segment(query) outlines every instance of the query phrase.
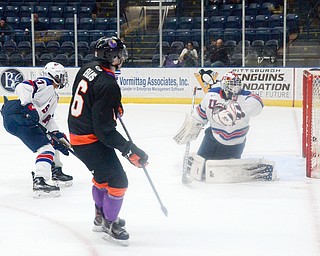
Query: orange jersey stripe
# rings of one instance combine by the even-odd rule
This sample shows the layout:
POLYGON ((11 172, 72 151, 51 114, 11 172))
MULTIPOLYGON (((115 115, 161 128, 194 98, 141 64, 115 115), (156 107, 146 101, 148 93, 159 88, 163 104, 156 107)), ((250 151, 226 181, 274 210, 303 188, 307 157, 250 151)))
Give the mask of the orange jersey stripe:
POLYGON ((94 134, 83 135, 81 135, 71 134, 70 132, 70 141, 71 145, 75 146, 80 145, 84 145, 93 143, 99 140, 98 139, 94 134))
POLYGON ((92 178, 92 181, 97 188, 102 189, 106 189, 108 192, 108 194, 117 197, 122 197, 124 196, 127 189, 128 188, 117 188, 111 187, 107 184, 109 183, 103 183, 101 184, 96 182, 94 178, 92 178))

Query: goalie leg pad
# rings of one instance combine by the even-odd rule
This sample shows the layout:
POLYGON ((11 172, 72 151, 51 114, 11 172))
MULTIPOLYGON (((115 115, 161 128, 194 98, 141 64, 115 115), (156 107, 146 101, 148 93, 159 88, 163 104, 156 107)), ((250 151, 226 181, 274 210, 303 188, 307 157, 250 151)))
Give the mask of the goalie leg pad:
POLYGON ((188 160, 188 164, 187 169, 190 174, 190 177, 200 181, 202 180, 202 176, 205 164, 205 159, 195 153, 191 153, 189 156, 188 160))
POLYGON ((274 169, 274 162, 263 159, 232 159, 228 160, 210 160, 206 161, 206 181, 210 183, 233 183, 238 182, 261 181, 271 181, 277 179, 276 171, 274 169))

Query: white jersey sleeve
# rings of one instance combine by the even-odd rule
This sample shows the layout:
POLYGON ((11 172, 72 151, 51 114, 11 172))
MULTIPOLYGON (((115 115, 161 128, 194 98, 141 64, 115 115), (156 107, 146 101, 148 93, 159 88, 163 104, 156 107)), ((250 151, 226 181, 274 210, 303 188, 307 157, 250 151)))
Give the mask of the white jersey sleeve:
POLYGON ((28 80, 24 81, 17 85, 15 92, 20 100, 22 105, 25 105, 31 102, 37 110, 39 115, 40 119, 39 123, 44 126, 50 131, 58 130, 58 127, 53 119, 54 115, 58 102, 59 98, 52 83, 52 81, 46 78, 39 78, 35 80, 28 80))

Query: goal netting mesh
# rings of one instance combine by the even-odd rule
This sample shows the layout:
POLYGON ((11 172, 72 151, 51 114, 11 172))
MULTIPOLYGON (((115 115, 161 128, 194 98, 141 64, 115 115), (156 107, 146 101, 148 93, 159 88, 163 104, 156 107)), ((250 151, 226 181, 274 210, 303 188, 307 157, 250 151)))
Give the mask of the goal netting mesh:
POLYGON ((320 178, 320 70, 311 70, 309 71, 304 71, 303 76, 303 124, 302 147, 302 153, 306 160, 306 176, 313 178, 320 178))

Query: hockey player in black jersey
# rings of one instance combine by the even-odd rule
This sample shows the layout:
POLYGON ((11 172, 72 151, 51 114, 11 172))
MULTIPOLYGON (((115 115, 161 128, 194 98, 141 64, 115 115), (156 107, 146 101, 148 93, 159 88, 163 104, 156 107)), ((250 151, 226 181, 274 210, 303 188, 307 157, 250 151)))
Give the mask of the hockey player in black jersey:
POLYGON ((126 140, 116 129, 116 121, 117 115, 122 115, 123 111, 121 100, 121 92, 115 77, 115 71, 120 69, 127 56, 126 48, 122 41, 115 37, 108 38, 103 36, 97 42, 95 46, 95 54, 96 60, 83 66, 76 75, 72 90, 72 98, 69 111, 68 119, 68 123, 70 134, 70 142, 76 154, 93 174, 93 182, 92 193, 95 204, 96 214, 94 231, 102 231, 106 233, 106 237, 116 241, 124 245, 128 245, 129 235, 124 227, 125 221, 118 217, 128 183, 126 174, 116 154, 115 149, 119 150, 131 163, 137 167, 146 166, 148 158, 147 154, 131 142, 126 140))

